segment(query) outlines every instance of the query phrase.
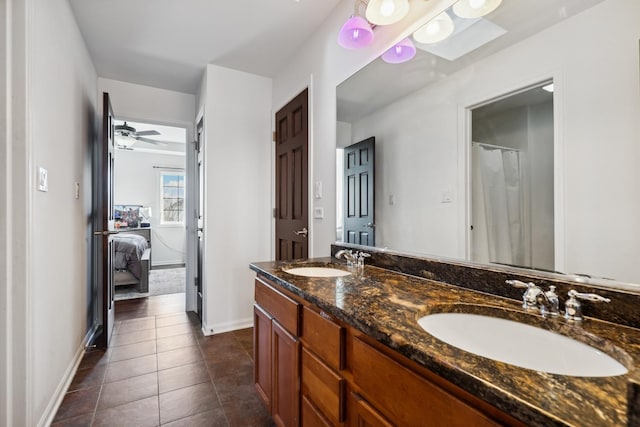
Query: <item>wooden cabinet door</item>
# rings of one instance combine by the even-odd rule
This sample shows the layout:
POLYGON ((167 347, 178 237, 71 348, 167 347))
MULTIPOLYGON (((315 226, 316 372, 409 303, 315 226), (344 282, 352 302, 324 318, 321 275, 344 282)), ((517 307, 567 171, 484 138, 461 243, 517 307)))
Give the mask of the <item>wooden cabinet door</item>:
POLYGON ((254 380, 257 391, 269 411, 271 411, 272 381, 272 365, 271 354, 272 332, 272 318, 258 306, 254 304, 254 344, 253 348, 254 360, 254 380))
POLYGON ((300 343, 295 337, 288 332, 274 319, 272 323, 272 406, 272 417, 276 425, 280 427, 291 427, 299 425, 300 389, 300 370, 299 365, 300 343))
POLYGON ((350 426, 355 427, 394 427, 387 420, 365 401, 362 397, 357 394, 352 392, 349 399, 350 426))

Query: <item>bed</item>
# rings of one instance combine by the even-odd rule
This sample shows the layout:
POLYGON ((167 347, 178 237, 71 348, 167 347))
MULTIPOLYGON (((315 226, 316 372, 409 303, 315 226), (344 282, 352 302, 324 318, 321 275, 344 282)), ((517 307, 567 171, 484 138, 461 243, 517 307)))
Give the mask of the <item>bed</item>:
POLYGON ((148 292, 149 288, 150 253, 151 249, 149 243, 146 238, 138 234, 130 233, 120 233, 113 236, 114 252, 113 264, 114 270, 114 286, 129 285, 137 285, 139 292, 144 293, 148 292))

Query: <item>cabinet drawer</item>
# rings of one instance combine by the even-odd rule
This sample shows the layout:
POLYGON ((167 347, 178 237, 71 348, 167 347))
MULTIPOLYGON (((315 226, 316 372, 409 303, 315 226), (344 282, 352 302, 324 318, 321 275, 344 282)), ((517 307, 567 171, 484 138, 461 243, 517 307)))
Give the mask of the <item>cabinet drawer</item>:
POLYGON ((469 426, 480 427, 495 426, 499 425, 481 413, 425 379, 416 374, 364 342, 357 338, 353 339, 353 364, 352 368, 354 381, 363 391, 367 390, 365 398, 395 424, 405 426, 432 426, 465 427, 469 426), (404 396, 413 398, 402 398, 404 396))
POLYGON ((300 310, 300 305, 292 299, 273 288, 260 278, 256 278, 255 283, 255 299, 256 303, 274 318, 288 331, 295 336, 299 335, 298 321, 300 310))
POLYGON ((309 399, 303 395, 302 400, 302 425, 305 427, 330 427, 333 425, 328 421, 325 418, 309 399))
POLYGON ((338 371, 344 368, 344 342, 345 332, 344 328, 306 307, 303 308, 302 330, 302 338, 305 344, 328 365, 335 370, 338 371))
POLYGON ((340 377, 308 350, 303 347, 302 354, 302 393, 303 397, 307 397, 332 424, 336 425, 344 420, 344 400, 345 380, 340 377))
POLYGON ((350 425, 357 427, 392 427, 394 426, 390 423, 364 400, 362 397, 352 392, 350 397, 351 401, 349 408, 351 424, 350 425))

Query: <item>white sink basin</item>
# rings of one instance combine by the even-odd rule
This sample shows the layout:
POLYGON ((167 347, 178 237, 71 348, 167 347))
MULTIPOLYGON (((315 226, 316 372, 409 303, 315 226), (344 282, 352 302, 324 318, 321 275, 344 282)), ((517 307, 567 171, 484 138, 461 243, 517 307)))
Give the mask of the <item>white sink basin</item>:
POLYGON ((351 275, 351 273, 347 271, 328 267, 301 267, 297 268, 293 268, 284 270, 284 271, 290 274, 301 276, 310 277, 339 277, 351 275))
POLYGON ((606 354, 586 344, 550 331, 518 322, 491 316, 465 313, 438 313, 425 316, 418 320, 419 325, 431 335, 453 346, 474 354, 520 367, 555 374, 580 377, 603 377, 627 374, 627 369, 620 363, 606 354))

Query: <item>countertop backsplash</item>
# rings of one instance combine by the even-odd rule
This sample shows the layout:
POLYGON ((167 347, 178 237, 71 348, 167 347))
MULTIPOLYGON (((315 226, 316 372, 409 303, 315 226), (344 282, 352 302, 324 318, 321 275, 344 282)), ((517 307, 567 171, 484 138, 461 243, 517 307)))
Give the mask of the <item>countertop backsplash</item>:
POLYGON ((332 257, 341 249, 357 250, 369 253, 371 257, 366 259, 366 264, 406 274, 450 284, 485 293, 521 301, 524 290, 505 284, 505 280, 514 279, 526 282, 532 282, 546 290, 552 285, 556 287, 556 292, 560 299, 560 310, 564 311, 564 304, 569 290, 574 289, 579 292, 596 293, 604 297, 611 299, 611 303, 596 303, 583 300, 583 315, 635 328, 640 328, 640 295, 629 291, 584 284, 570 279, 564 280, 557 274, 546 274, 514 268, 510 271, 508 267, 464 264, 454 261, 442 260, 414 255, 407 255, 382 249, 345 244, 332 244, 331 249, 332 257))

